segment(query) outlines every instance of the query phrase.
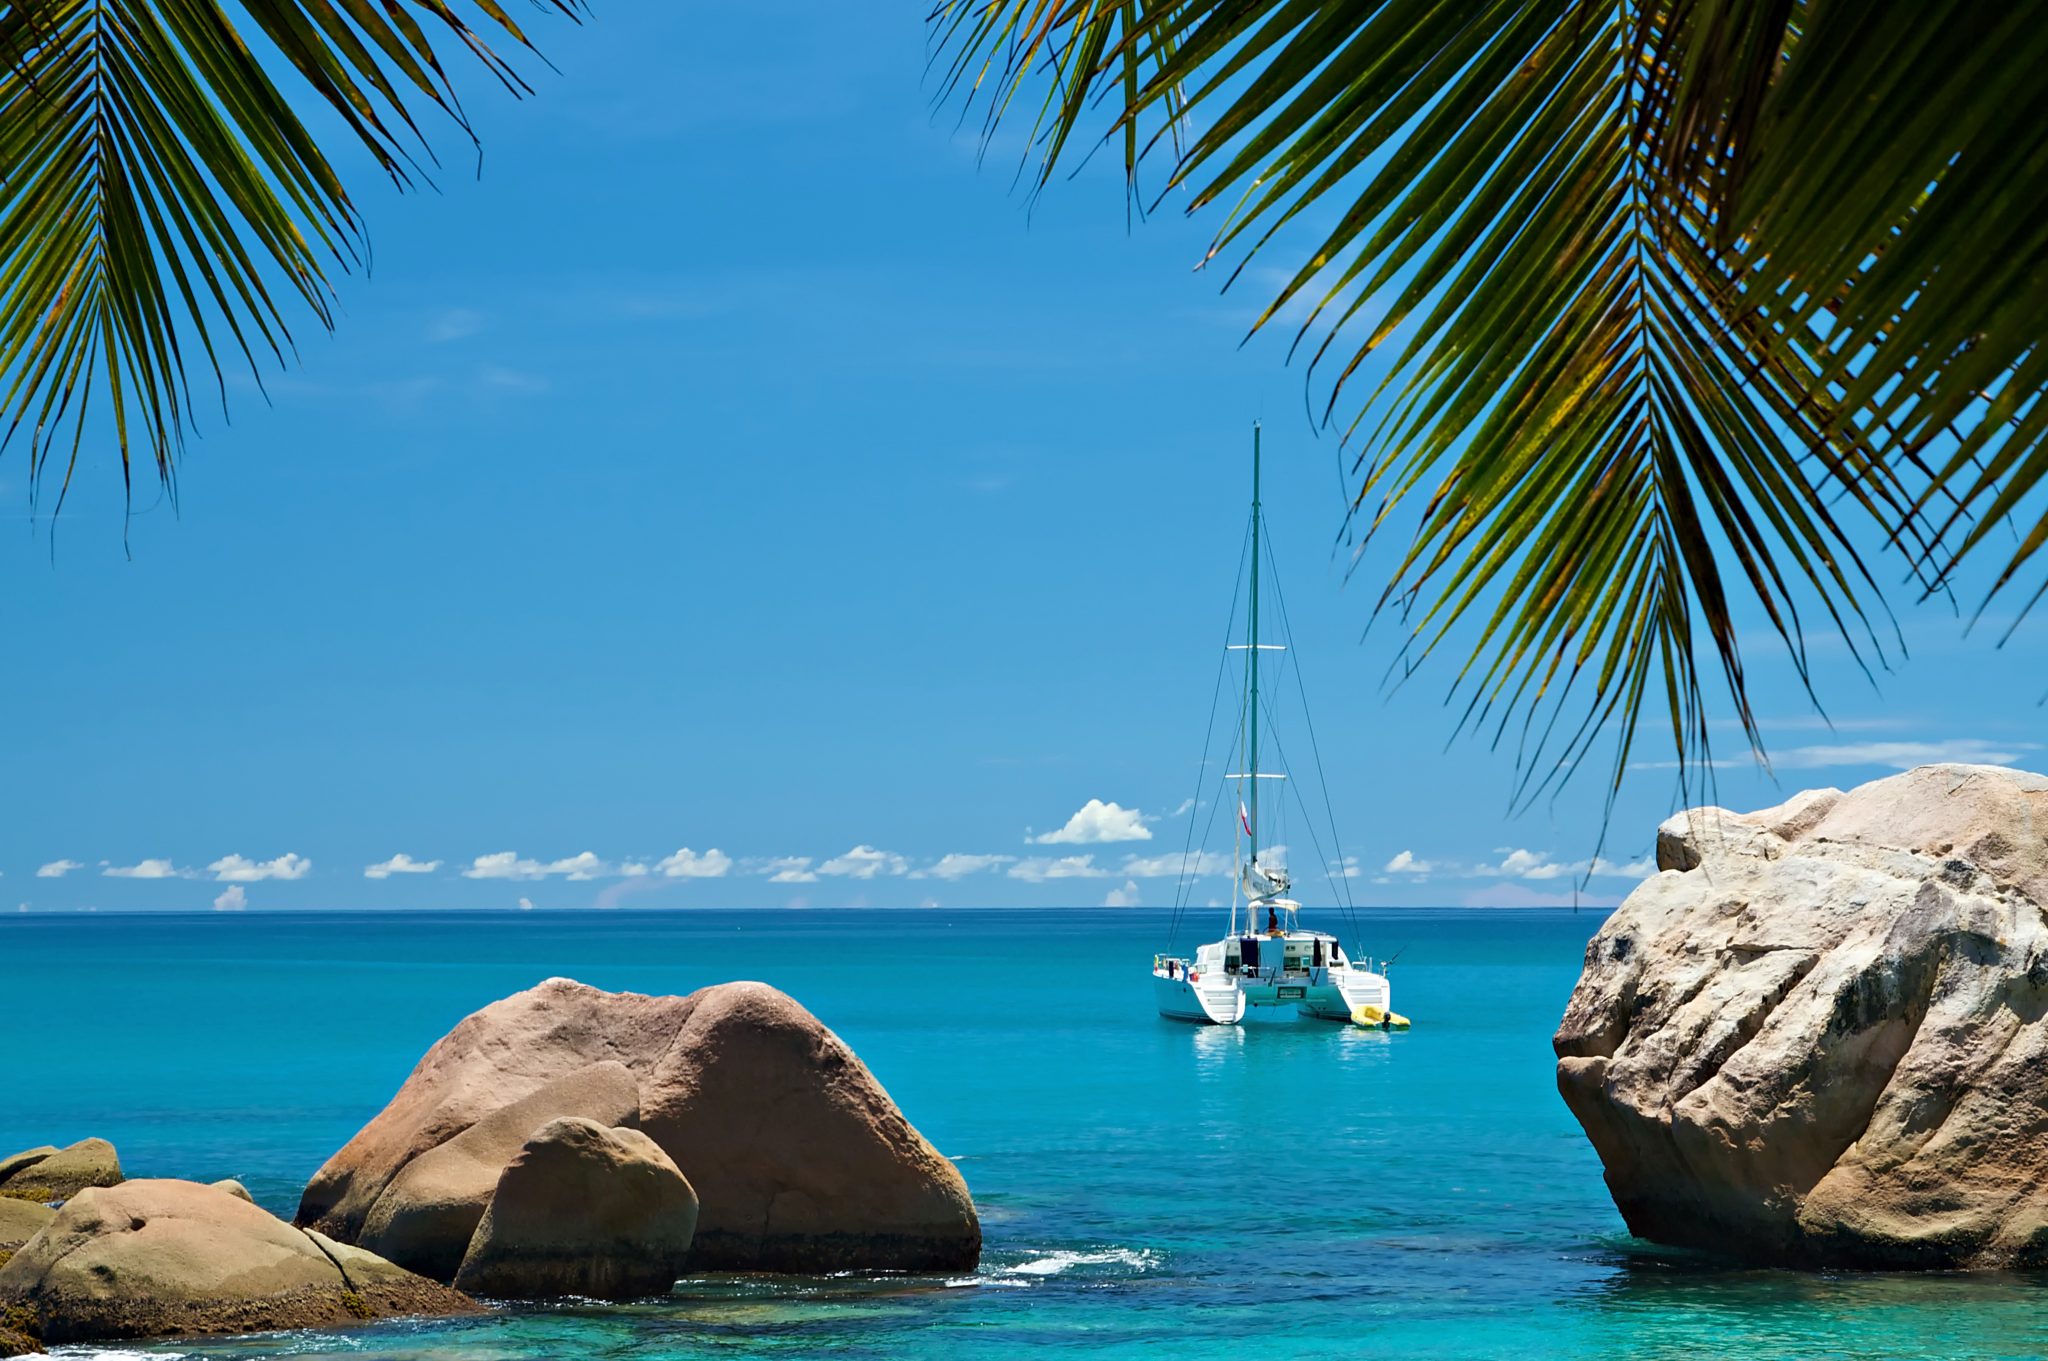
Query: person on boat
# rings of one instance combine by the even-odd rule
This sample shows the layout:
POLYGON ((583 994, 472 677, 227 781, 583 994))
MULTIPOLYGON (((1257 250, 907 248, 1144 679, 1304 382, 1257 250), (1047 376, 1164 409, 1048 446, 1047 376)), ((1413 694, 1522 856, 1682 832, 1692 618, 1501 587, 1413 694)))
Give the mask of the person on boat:
POLYGON ((1277 918, 1277 909, 1269 903, 1268 910, 1268 918, 1267 931, 1268 935, 1275 936, 1281 934, 1277 918))

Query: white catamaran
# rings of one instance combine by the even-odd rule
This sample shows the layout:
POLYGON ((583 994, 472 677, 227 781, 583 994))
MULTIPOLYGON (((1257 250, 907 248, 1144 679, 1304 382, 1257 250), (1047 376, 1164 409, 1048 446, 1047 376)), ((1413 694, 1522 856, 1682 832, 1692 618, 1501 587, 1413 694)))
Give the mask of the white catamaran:
MULTIPOLYGON (((1231 904, 1225 937, 1197 947, 1192 956, 1163 953, 1154 957, 1152 973, 1158 1011, 1165 1018, 1205 1024, 1235 1025, 1245 1019, 1248 1008, 1293 1008, 1299 1016, 1387 1027, 1406 1027, 1407 1021, 1391 1012, 1388 978, 1371 961, 1348 958, 1337 936, 1299 925, 1300 903, 1288 896, 1292 877, 1277 858, 1280 848, 1268 844, 1266 861, 1261 859, 1261 783, 1286 781, 1287 772, 1260 768, 1261 654, 1287 651, 1285 645, 1260 640, 1261 503, 1259 433, 1255 425, 1249 559, 1248 626, 1246 642, 1229 647, 1244 654, 1244 686, 1238 733, 1243 764, 1227 778, 1238 797, 1231 904)), ((1180 898, 1183 902, 1193 879, 1185 874, 1180 898)), ((1281 803, 1277 795, 1266 801, 1270 811, 1281 803)))

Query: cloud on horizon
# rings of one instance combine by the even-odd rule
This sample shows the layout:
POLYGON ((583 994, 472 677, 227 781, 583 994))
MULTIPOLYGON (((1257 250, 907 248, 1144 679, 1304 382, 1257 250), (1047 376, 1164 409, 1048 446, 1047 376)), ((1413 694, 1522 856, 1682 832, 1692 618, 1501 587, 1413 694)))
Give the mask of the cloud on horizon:
POLYGON ((43 864, 36 872, 36 878, 61 878, 70 872, 84 867, 81 862, 68 859, 60 859, 43 864))
POLYGON ((1095 844, 1148 840, 1153 836, 1139 810, 1124 808, 1116 803, 1091 798, 1057 830, 1027 838, 1031 843, 1040 845, 1095 844))
POLYGON ((591 880, 614 872, 608 864, 589 851, 545 863, 519 856, 512 850, 476 856, 469 867, 461 871, 462 878, 483 880, 537 880, 559 875, 573 881, 591 880))
POLYGON ((890 852, 885 852, 863 843, 843 854, 827 860, 817 866, 816 874, 870 881, 879 876, 899 876, 908 873, 908 862, 903 856, 890 852))
POLYGON ((1019 860, 1007 869, 1008 877, 1039 884, 1049 880, 1076 878, 1109 878, 1109 871, 1093 865, 1093 854, 1058 857, 1031 857, 1019 860))
POLYGON ((913 878, 936 878, 949 881, 956 881, 964 877, 997 868, 1015 861, 1017 857, 999 854, 980 854, 948 853, 929 866, 911 873, 913 878))
POLYGON ((187 872, 180 869, 168 858, 147 858, 131 866, 116 866, 102 862, 102 874, 106 877, 133 879, 163 879, 187 877, 187 872))
POLYGON ((1196 851, 1187 853, 1173 852, 1147 857, 1128 856, 1116 872, 1135 878, 1180 878, 1184 873, 1191 877, 1204 877, 1230 873, 1234 867, 1232 858, 1220 852, 1196 851))
MULTIPOLYGON (((683 847, 655 864, 654 870, 667 878, 721 878, 727 875, 733 864, 731 857, 715 847, 700 854, 688 847, 683 847)), ((645 867, 626 866, 624 873, 645 872, 645 867)))
POLYGON ((772 883, 816 883, 819 875, 811 869, 813 857, 787 856, 772 858, 762 863, 761 870, 772 883))
POLYGON ((408 855, 401 852, 382 862, 364 867, 363 876, 375 880, 384 880, 396 874, 419 874, 435 872, 442 866, 443 860, 416 861, 408 855))
POLYGON ((253 861, 239 854, 230 854, 209 864, 207 868, 217 882, 256 882, 266 880, 301 880, 309 874, 312 862, 294 853, 288 852, 269 861, 253 861))

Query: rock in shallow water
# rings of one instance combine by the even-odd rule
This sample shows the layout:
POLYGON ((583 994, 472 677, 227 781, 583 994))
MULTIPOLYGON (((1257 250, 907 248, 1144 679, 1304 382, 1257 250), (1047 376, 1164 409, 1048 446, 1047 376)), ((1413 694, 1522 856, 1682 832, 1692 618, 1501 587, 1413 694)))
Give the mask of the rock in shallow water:
POLYGON ((0 1170, 0 1195, 39 1202, 64 1200, 89 1187, 110 1187, 124 1180, 117 1153, 110 1141, 90 1137, 62 1149, 41 1148, 10 1156, 0 1170))
POLYGON ((971 1268, 980 1258, 980 1224, 959 1172, 921 1137, 846 1045, 791 998, 761 983, 727 983, 678 998, 609 993, 564 979, 554 979, 472 1014, 427 1052, 392 1102, 321 1169, 303 1196, 297 1222, 357 1242, 379 1199, 411 1162, 544 1086, 611 1059, 627 1067, 637 1087, 638 1124, 681 1170, 701 1199, 690 1268, 803 1272, 847 1270, 951 1271, 971 1268))
POLYGON ((609 1299, 633 1299, 668 1292, 685 1269, 699 1211, 694 1190, 665 1153, 643 1133, 577 1117, 553 1120, 537 1131, 505 1168, 454 1282, 459 1290, 492 1298, 541 1298, 570 1295, 609 1299))
POLYGON ((439 1280, 452 1280, 461 1264, 507 1165, 535 1131, 560 1116, 588 1117, 607 1127, 628 1121, 637 1114, 638 1088, 630 1071, 617 1061, 605 1061, 566 1075, 489 1114, 454 1137, 408 1161, 374 1201, 358 1240, 360 1245, 404 1267, 439 1280))
POLYGON ((468 1298, 362 1251, 293 1227, 225 1190, 192 1182, 136 1179, 115 1187, 82 1190, 0 1270, 0 1306, 29 1311, 44 1343, 255 1332, 298 1327, 328 1327, 405 1314, 456 1314, 477 1309, 468 1298))
POLYGON ((1890 1267, 2048 1266, 2048 804, 2048 778, 2002 768, 1946 765, 1922 767, 1848 792, 1816 791, 1755 814, 1701 808, 1668 821, 1658 835, 1659 874, 1638 887, 1589 942, 1583 973, 1555 1039, 1560 1090, 1601 1156, 1609 1189, 1634 1234, 1785 1264, 1890 1267))

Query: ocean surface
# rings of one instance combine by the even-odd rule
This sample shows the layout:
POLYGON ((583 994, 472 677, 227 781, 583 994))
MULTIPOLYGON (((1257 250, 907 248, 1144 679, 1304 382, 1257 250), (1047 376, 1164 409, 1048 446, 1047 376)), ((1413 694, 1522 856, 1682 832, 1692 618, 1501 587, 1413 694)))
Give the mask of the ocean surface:
MULTIPOLYGON (((129 1174, 242 1179, 268 1208, 289 1216, 305 1179, 388 1100, 425 1048, 474 1008, 554 974, 613 989, 676 993, 727 979, 760 978, 791 992, 853 1045, 917 1126, 962 1169, 985 1219, 983 1267, 958 1278, 690 1279, 657 1303, 529 1308, 485 1318, 155 1347, 147 1355, 228 1358, 317 1355, 470 1361, 576 1358, 1206 1358, 2033 1357, 2048 1355, 2048 1281, 2023 1277, 1820 1275, 1735 1269, 1631 1240, 1606 1196, 1596 1159, 1554 1091, 1549 1041, 1599 912, 1385 911, 1323 922, 1394 965, 1394 1003, 1416 1026, 1396 1035, 1305 1022, 1203 1030, 1156 1019, 1146 969, 1169 930, 1163 911, 872 911, 18 916, 0 920, 0 998, 6 999, 0 1150, 100 1135, 116 1141, 129 1174)), ((1205 915, 1182 929, 1182 944, 1215 929, 1205 915)), ((73 1347, 74 1356, 144 1355, 73 1347)))

